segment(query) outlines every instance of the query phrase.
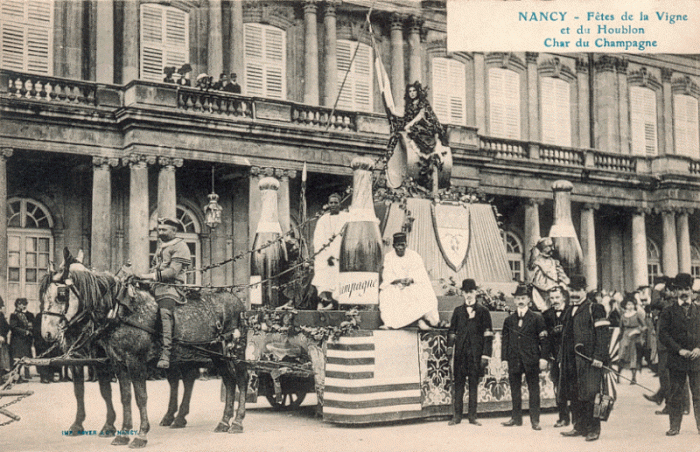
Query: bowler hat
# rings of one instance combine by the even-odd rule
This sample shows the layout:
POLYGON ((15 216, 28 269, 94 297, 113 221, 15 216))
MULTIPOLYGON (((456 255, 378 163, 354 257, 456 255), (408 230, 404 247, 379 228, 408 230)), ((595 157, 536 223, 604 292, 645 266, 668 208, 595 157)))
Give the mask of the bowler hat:
POLYGON ((513 294, 514 297, 523 296, 530 296, 530 290, 528 286, 526 284, 520 283, 513 294))
POLYGON ((172 218, 166 217, 164 218, 158 218, 158 223, 161 224, 172 226, 176 228, 180 225, 178 221, 172 218))
POLYGON ((688 290, 692 288, 693 284, 693 279, 691 275, 687 273, 679 273, 674 279, 673 285, 676 290, 688 290))
POLYGON ((585 276, 579 275, 572 275, 570 279, 569 288, 572 290, 586 290, 587 288, 587 281, 585 276))
POLYGON ((474 279, 465 279, 462 281, 462 285, 461 290, 464 292, 469 292, 476 291, 477 287, 476 283, 474 279))

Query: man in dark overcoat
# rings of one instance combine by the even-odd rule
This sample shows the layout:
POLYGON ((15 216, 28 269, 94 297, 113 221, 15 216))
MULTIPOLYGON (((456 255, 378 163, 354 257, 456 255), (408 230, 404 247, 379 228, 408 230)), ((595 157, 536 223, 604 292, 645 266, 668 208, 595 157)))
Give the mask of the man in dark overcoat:
POLYGON ((448 358, 454 356, 453 368, 454 384, 453 406, 454 410, 453 418, 449 421, 449 425, 455 425, 460 423, 463 415, 463 402, 466 379, 469 383, 468 416, 469 423, 477 426, 481 425, 477 420, 477 390, 479 381, 492 353, 493 329, 489 310, 476 302, 477 285, 473 279, 465 279, 462 283, 462 293, 465 303, 455 308, 452 316, 448 333, 448 358))
MULTIPOLYGON (((564 313, 569 301, 569 295, 567 290, 560 286, 556 286, 549 291, 549 299, 552 307, 543 313, 543 315, 548 335, 547 339, 549 343, 548 350, 550 355, 546 358, 550 360, 550 373, 551 379, 554 384, 556 394, 561 393, 560 382, 560 373, 562 337, 564 313)), ((554 426, 556 428, 564 427, 570 425, 570 414, 567 400, 557 400, 558 419, 554 426)))
POLYGON ((502 334, 502 347, 501 356, 508 364, 509 380, 512 397, 512 415, 510 420, 502 424, 507 427, 522 426, 522 378, 524 373, 527 382, 529 395, 529 410, 532 429, 538 431, 542 429, 539 424, 540 418, 540 396, 539 371, 546 369, 547 362, 544 358, 549 354, 547 350, 548 343, 547 339, 548 335, 542 315, 529 309, 531 302, 530 289, 525 285, 520 283, 513 294, 516 311, 505 319, 502 334))
POLYGON ((594 418, 594 402, 596 394, 600 392, 603 374, 602 366, 609 363, 610 330, 604 307, 587 299, 586 294, 587 286, 585 276, 573 275, 570 282, 570 304, 564 315, 564 326, 562 331, 561 370, 560 392, 558 396, 561 401, 568 400, 570 404, 574 429, 560 434, 569 437, 584 436, 587 442, 599 439, 601 428, 600 419, 594 418))
MULTIPOLYGON (((34 315, 27 311, 28 302, 26 298, 17 298, 15 302, 15 312, 10 315, 9 323, 11 332, 10 347, 10 353, 13 361, 18 360, 24 357, 32 357, 32 349, 33 338, 32 327, 34 320, 34 315)), ((23 371, 27 381, 30 377, 29 367, 25 366, 23 371)))
POLYGON ((674 281, 677 302, 665 308, 659 318, 659 338, 666 348, 668 353, 667 366, 669 372, 670 388, 667 404, 669 414, 670 428, 666 433, 667 436, 679 435, 683 413, 683 395, 687 378, 689 384, 693 403, 693 407, 698 433, 700 433, 700 308, 692 302, 692 289, 693 280, 690 274, 681 273, 677 275, 674 281))

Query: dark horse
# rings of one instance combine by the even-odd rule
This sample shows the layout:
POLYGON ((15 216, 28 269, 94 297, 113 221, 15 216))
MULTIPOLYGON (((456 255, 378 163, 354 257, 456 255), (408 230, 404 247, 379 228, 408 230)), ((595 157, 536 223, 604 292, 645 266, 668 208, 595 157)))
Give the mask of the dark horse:
MULTIPOLYGON (((160 352, 160 348, 157 305, 148 291, 136 289, 110 274, 90 272, 79 262, 67 259, 61 272, 49 273, 43 282, 40 294, 43 314, 42 334, 47 341, 60 341, 63 347, 68 346, 68 331, 83 321, 93 321, 93 339, 105 352, 119 379, 123 414, 122 434, 117 435, 111 444, 122 445, 129 443, 128 433, 133 427, 131 408, 131 388, 132 384, 140 416, 140 430, 129 446, 134 448, 145 447, 150 426, 147 411, 146 377, 149 366, 154 366, 160 352), (115 319, 111 319, 115 312, 119 312, 115 319)), ((176 309, 174 333, 175 345, 171 359, 175 367, 195 369, 212 363, 221 375, 227 393, 223 416, 214 431, 234 433, 242 432, 248 379, 248 371, 242 359, 245 346, 245 327, 240 315, 244 309, 244 304, 231 293, 204 290, 199 297, 176 309), (229 425, 234 413, 234 397, 238 388, 238 407, 234 421, 229 425)), ((107 420, 101 432, 113 432, 115 415, 111 402, 111 389, 108 378, 100 374, 100 391, 108 406, 107 420)), ((177 392, 171 391, 169 408, 162 423, 171 422, 177 403, 177 392)), ((85 416, 80 399, 74 427, 80 429, 85 416)), ((177 415, 184 419, 188 406, 177 415)), ((177 377, 173 376, 177 387, 177 377)))

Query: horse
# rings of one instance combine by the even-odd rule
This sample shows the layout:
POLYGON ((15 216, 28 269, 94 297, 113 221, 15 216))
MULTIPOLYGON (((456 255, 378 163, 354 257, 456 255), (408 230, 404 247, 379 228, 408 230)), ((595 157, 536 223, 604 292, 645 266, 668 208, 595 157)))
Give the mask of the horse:
MULTIPOLYGON (((79 262, 69 259, 71 253, 64 251, 63 271, 49 273, 41 284, 40 295, 43 315, 42 334, 47 341, 59 341, 63 346, 67 345, 68 337, 67 331, 83 319, 89 318, 94 324, 93 336, 116 371, 119 382, 123 412, 123 425, 111 445, 129 445, 131 449, 145 447, 150 426, 147 410, 146 376, 150 366, 154 367, 160 352, 157 303, 149 292, 133 286, 108 273, 98 273, 88 270, 79 262), (140 417, 140 426, 137 436, 129 443, 129 434, 133 427, 131 407, 131 389, 132 385, 140 417)), ((205 289, 196 298, 175 309, 174 345, 171 362, 195 369, 212 363, 220 373, 227 393, 223 416, 214 432, 242 433, 242 422, 245 416, 245 400, 248 381, 248 370, 242 358, 245 350, 245 324, 241 315, 245 308, 242 302, 231 293, 205 289), (237 387, 238 406, 233 422, 229 423, 234 414, 234 400, 237 387)), ((111 406, 111 389, 108 380, 99 384, 108 407, 107 421, 102 431, 114 431, 114 411, 111 406)), ((167 424, 173 416, 177 401, 177 392, 173 398, 172 380, 170 376, 171 392, 169 409, 160 425, 167 424)), ((84 408, 81 413, 80 404, 76 424, 80 424, 84 418, 84 408)), ((184 419, 188 405, 178 413, 184 419)), ((189 391, 185 383, 186 396, 191 395, 191 385, 189 391)))

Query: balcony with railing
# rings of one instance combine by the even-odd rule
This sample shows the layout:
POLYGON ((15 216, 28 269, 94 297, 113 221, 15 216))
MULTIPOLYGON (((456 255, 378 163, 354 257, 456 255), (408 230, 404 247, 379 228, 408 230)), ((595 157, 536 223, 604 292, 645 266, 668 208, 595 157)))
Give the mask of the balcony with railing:
MULTIPOLYGON (((150 110, 158 113, 169 112, 180 118, 189 116, 207 118, 207 124, 211 121, 227 121, 271 125, 277 128, 284 127, 298 131, 330 132, 346 134, 348 140, 362 139, 381 150, 383 139, 388 135, 389 125, 383 114, 339 110, 289 101, 254 97, 217 91, 209 91, 169 84, 135 80, 126 85, 112 85, 0 70, 0 106, 6 110, 14 108, 35 111, 53 106, 70 106, 73 113, 94 109, 99 112, 135 109, 150 110)), ((618 174, 677 174, 700 178, 700 160, 672 155, 653 157, 616 154, 596 150, 556 146, 547 144, 479 135, 474 127, 450 126, 450 144, 454 153, 466 164, 481 164, 486 160, 507 162, 514 161, 551 168, 578 168, 618 174)))

